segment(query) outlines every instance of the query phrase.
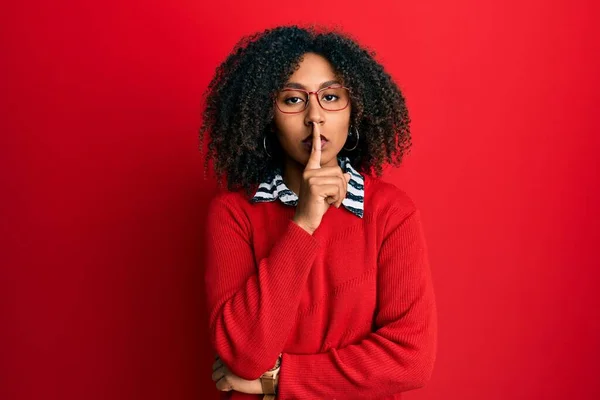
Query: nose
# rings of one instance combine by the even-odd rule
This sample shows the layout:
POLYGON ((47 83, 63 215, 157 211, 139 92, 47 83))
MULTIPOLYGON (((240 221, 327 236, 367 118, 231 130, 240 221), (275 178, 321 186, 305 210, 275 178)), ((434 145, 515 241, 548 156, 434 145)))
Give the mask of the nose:
POLYGON ((316 92, 309 95, 309 100, 307 106, 307 112, 305 118, 305 125, 310 126, 315 122, 321 124, 325 122, 325 118, 324 111, 319 104, 316 92), (314 95, 314 99, 310 97, 314 95))

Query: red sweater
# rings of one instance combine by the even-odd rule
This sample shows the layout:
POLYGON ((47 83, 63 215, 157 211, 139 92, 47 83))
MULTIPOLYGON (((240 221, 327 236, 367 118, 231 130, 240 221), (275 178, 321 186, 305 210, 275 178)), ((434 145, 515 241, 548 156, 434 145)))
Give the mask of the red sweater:
MULTIPOLYGON (((211 342, 216 352, 233 373, 245 379, 254 380, 274 365, 279 353, 283 353, 277 399, 401 399, 401 392, 423 386, 431 376, 437 348, 437 312, 419 210, 405 192, 379 179, 365 176, 365 202, 364 217, 360 219, 342 207, 329 207, 313 236, 291 221, 296 209, 278 201, 254 204, 241 192, 221 192, 210 202, 207 226, 206 288, 211 342)), ((263 397, 235 392, 223 392, 228 399, 256 399, 263 397)))

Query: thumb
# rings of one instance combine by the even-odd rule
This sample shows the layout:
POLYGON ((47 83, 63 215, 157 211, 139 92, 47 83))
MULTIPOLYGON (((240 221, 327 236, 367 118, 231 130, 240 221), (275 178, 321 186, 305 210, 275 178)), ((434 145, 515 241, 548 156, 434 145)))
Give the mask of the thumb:
POLYGON ((349 182, 351 178, 351 177, 350 173, 344 173, 345 179, 346 177, 346 182, 349 182))

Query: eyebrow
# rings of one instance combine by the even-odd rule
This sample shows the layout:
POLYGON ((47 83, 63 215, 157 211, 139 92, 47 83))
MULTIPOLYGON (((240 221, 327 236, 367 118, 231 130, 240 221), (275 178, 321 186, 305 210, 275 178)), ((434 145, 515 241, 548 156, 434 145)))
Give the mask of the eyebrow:
MULTIPOLYGON (((289 82, 285 84, 286 89, 287 88, 295 88, 307 90, 302 84, 295 82, 289 82)), ((329 86, 333 84, 340 84, 342 83, 337 80, 328 80, 330 81, 323 82, 319 87, 319 89, 329 86)))

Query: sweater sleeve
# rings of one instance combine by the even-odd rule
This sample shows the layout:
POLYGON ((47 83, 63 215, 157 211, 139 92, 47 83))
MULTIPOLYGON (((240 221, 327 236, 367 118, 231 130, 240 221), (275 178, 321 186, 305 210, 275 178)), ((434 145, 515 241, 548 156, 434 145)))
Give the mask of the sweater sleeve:
POLYGON ((353 399, 380 398, 423 386, 431 376, 436 355, 437 339, 437 314, 429 264, 419 211, 415 209, 410 215, 397 212, 390 216, 378 257, 376 329, 361 341, 344 347, 317 354, 297 354, 283 353, 278 393, 279 400, 315 398, 336 398, 353 399))
POLYGON ((206 251, 205 280, 211 344, 222 360, 235 375, 248 380, 253 380, 272 367, 282 349, 294 322, 301 295, 320 245, 316 239, 291 220, 286 221, 282 234, 272 247, 268 256, 256 263, 252 243, 249 219, 242 210, 218 195, 209 205, 206 233, 206 251))

